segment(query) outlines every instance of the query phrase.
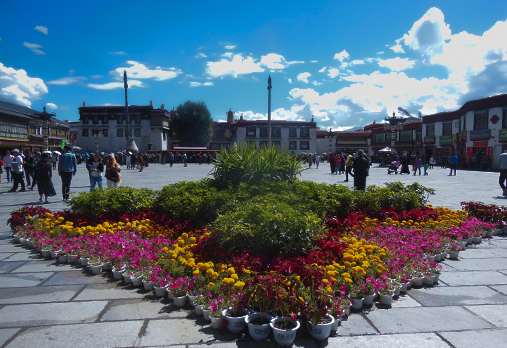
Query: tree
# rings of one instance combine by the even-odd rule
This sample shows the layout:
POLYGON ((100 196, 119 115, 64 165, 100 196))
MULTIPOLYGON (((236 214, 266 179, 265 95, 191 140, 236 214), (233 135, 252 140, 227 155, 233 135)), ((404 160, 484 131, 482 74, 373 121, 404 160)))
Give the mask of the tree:
POLYGON ((207 147, 211 141, 213 136, 213 120, 205 102, 196 102, 188 101, 177 106, 176 113, 171 114, 170 127, 173 132, 173 136, 180 142, 181 146, 207 147))

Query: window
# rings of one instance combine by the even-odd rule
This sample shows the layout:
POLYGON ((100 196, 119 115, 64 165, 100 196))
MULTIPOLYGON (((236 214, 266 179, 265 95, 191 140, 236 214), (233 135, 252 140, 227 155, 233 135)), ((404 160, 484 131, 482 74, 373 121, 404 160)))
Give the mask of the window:
POLYGON ((482 110, 484 111, 479 111, 475 112, 474 117, 474 130, 481 130, 488 129, 488 111, 486 110, 482 110))
POLYGON ((123 129, 117 129, 117 137, 123 137, 123 129))
POLYGON ((309 137, 309 128, 307 127, 302 127, 300 131, 300 137, 309 137))
POLYGON ((426 136, 430 137, 435 136, 435 125, 433 124, 429 124, 431 125, 426 125, 426 136))
POLYGON ((272 146, 282 147, 281 146, 281 145, 280 141, 272 141, 272 146))
POLYGON ((390 142, 391 140, 391 133, 385 133, 385 142, 390 142))
POLYGON ((448 135, 452 135, 452 122, 444 122, 442 125, 442 134, 443 136, 448 135))
POLYGON ((83 120, 83 124, 88 124, 89 123, 89 119, 88 115, 85 115, 83 120))
POLYGON ((261 127, 260 130, 260 137, 266 137, 268 136, 267 127, 261 127))
POLYGON ((309 141, 301 141, 300 144, 300 150, 309 150, 309 141))
POLYGON ((374 134, 373 142, 374 141, 376 143, 383 143, 385 140, 385 134, 383 133, 381 134, 374 134))
POLYGON ((140 124, 141 122, 141 115, 136 115, 135 122, 136 124, 140 124))
POLYGON ((82 136, 84 137, 88 137, 89 135, 89 130, 87 129, 82 129, 82 136))
POLYGON ((247 127, 246 132, 247 130, 247 137, 256 137, 256 127, 247 127))
POLYGON ((416 141, 421 141, 422 139, 422 132, 420 131, 416 131, 416 141))
POLYGON ((108 137, 108 129, 102 129, 102 133, 103 137, 108 137))
POLYGON ((297 150, 297 141, 289 141, 289 150, 297 150))
POLYGON ((289 137, 293 138, 296 137, 297 137, 297 127, 289 127, 289 137))
POLYGON ((123 124, 123 116, 118 116, 117 124, 123 124))
POLYGON ((260 141, 260 147, 267 147, 268 145, 268 141, 260 141))
POLYGON ((272 127, 271 130, 271 136, 274 137, 281 137, 281 127, 272 127))
POLYGON ((141 137, 141 129, 134 129, 134 136, 137 137, 141 137))
POLYGON ((403 131, 399 132, 399 140, 402 141, 409 141, 413 140, 413 136, 412 131, 403 131))
POLYGON ((105 115, 102 120, 102 124, 108 124, 108 115, 105 115))
POLYGON ((93 118, 93 124, 98 124, 98 117, 96 114, 93 118))

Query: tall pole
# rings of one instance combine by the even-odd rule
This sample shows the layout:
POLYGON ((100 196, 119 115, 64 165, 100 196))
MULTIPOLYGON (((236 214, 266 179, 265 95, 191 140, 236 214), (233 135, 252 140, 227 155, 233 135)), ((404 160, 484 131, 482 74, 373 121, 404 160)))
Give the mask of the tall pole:
POLYGON ((126 70, 124 70, 124 79, 125 99, 125 118, 127 126, 126 129, 126 149, 130 148, 129 147, 130 142, 129 123, 128 103, 127 94, 128 85, 127 82, 127 77, 126 70))
POLYGON ((271 82, 271 78, 269 74, 268 81, 268 85, 267 90, 268 88, 268 146, 271 147, 271 89, 272 87, 271 82))

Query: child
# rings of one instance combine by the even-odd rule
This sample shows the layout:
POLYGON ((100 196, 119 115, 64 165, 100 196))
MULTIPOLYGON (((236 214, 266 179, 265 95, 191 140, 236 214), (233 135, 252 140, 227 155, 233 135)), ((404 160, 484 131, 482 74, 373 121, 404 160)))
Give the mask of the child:
POLYGON ((426 163, 423 165, 424 169, 424 175, 428 175, 428 172, 427 171, 429 167, 429 165, 430 164, 426 163))

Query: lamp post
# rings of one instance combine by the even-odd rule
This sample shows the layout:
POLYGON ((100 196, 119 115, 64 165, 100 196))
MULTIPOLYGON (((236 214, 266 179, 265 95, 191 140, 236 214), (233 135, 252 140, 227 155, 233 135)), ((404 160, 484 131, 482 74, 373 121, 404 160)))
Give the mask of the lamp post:
POLYGON ((44 150, 42 151, 49 151, 49 140, 48 142, 49 134, 49 126, 51 117, 57 115, 53 112, 54 113, 48 113, 46 110, 46 106, 43 107, 43 112, 39 112, 35 113, 43 122, 43 144, 44 150))
POLYGON ((332 153, 332 142, 334 135, 333 131, 332 133, 332 129, 331 126, 328 132, 329 142, 329 153, 332 153))
POLYGON ((271 147, 271 91, 272 87, 271 82, 271 78, 269 74, 268 81, 268 88, 267 86, 268 92, 268 146, 271 147))
POLYGON ((92 136, 96 137, 95 138, 95 154, 98 154, 99 152, 99 138, 103 136, 103 131, 98 128, 94 128, 96 129, 92 129, 92 136))
POLYGON ((403 130, 403 124, 398 124, 404 119, 402 118, 398 118, 395 116, 395 112, 393 112, 393 116, 389 118, 390 117, 386 117, 385 120, 389 122, 389 127, 388 125, 384 125, 384 129, 388 130, 390 127, 391 133, 391 151, 394 151, 396 136, 396 131, 403 130))

